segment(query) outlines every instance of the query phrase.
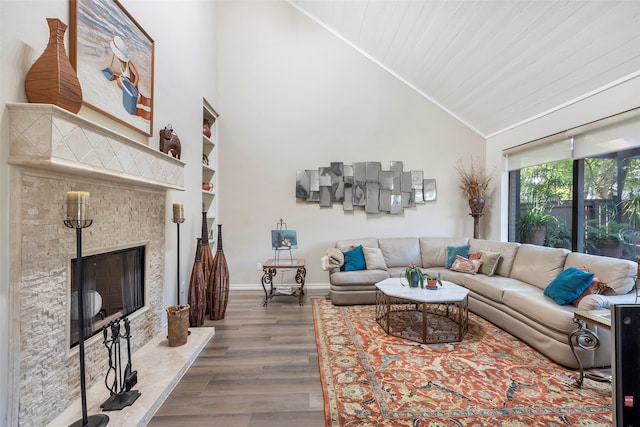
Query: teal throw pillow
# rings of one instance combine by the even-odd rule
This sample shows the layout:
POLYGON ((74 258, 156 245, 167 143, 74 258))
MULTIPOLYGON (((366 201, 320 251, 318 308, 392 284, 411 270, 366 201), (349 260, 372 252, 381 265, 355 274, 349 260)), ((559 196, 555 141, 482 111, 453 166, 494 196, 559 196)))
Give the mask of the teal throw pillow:
POLYGON ((544 295, 551 297, 558 305, 565 305, 569 304, 581 295, 584 291, 591 283, 594 277, 594 273, 585 272, 575 267, 569 267, 558 275, 544 290, 544 295))
POLYGON ((445 266, 448 269, 450 269, 457 256, 461 256, 465 258, 469 258, 470 245, 464 245, 462 246, 447 246, 447 260, 445 266))
POLYGON ((343 252, 344 256, 344 271, 351 271, 366 270, 366 263, 363 251, 362 244, 347 252, 343 252))

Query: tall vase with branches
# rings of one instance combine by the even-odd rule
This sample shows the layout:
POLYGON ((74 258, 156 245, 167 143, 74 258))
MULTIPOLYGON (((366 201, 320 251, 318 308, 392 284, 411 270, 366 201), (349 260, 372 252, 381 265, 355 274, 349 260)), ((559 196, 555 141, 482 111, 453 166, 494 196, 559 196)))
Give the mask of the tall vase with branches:
POLYGON ((485 197, 488 191, 492 177, 488 176, 483 168, 477 166, 472 159, 470 168, 466 168, 460 160, 456 168, 460 178, 459 187, 468 200, 471 212, 470 214, 474 219, 474 239, 479 237, 478 223, 479 217, 483 215, 483 211, 485 203, 485 197))

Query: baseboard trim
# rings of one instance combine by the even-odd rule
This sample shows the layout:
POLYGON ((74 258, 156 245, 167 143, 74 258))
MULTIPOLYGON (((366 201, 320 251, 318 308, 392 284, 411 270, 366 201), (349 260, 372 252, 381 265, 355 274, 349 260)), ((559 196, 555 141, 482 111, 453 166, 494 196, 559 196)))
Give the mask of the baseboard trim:
MULTIPOLYGON (((231 284, 229 288, 231 291, 235 290, 239 291, 258 290, 263 290, 262 284, 231 284)), ((305 283, 305 289, 324 290, 329 290, 330 288, 329 283, 305 283)), ((281 285, 286 286, 286 284, 276 284, 279 286, 281 285)))

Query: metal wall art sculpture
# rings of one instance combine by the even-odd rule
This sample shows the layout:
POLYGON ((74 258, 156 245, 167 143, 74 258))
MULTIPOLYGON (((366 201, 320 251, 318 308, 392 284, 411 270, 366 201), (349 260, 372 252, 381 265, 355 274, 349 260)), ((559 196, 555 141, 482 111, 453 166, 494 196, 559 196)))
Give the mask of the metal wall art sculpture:
POLYGON ((329 167, 320 167, 316 170, 303 170, 297 171, 296 184, 296 197, 311 202, 317 202, 321 206, 328 207, 335 203, 343 203, 343 211, 353 211, 355 207, 361 207, 368 213, 375 213, 384 212, 392 214, 402 214, 405 208, 436 200, 436 184, 435 179, 424 179, 424 171, 403 171, 403 163, 398 161, 391 161, 389 170, 382 170, 381 162, 355 162, 351 165, 346 165, 341 162, 332 162, 329 167))

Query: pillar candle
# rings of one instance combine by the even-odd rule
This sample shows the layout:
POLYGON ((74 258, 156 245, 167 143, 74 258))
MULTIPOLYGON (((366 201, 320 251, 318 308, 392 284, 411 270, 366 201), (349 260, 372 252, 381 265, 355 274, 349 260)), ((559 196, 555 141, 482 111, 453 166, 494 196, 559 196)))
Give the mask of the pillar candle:
POLYGON ((66 193, 67 211, 67 219, 83 221, 88 219, 89 215, 88 215, 90 192, 74 191, 70 191, 66 193))
POLYGON ((173 206, 173 219, 175 220, 179 220, 184 218, 184 208, 182 203, 174 203, 173 206))

